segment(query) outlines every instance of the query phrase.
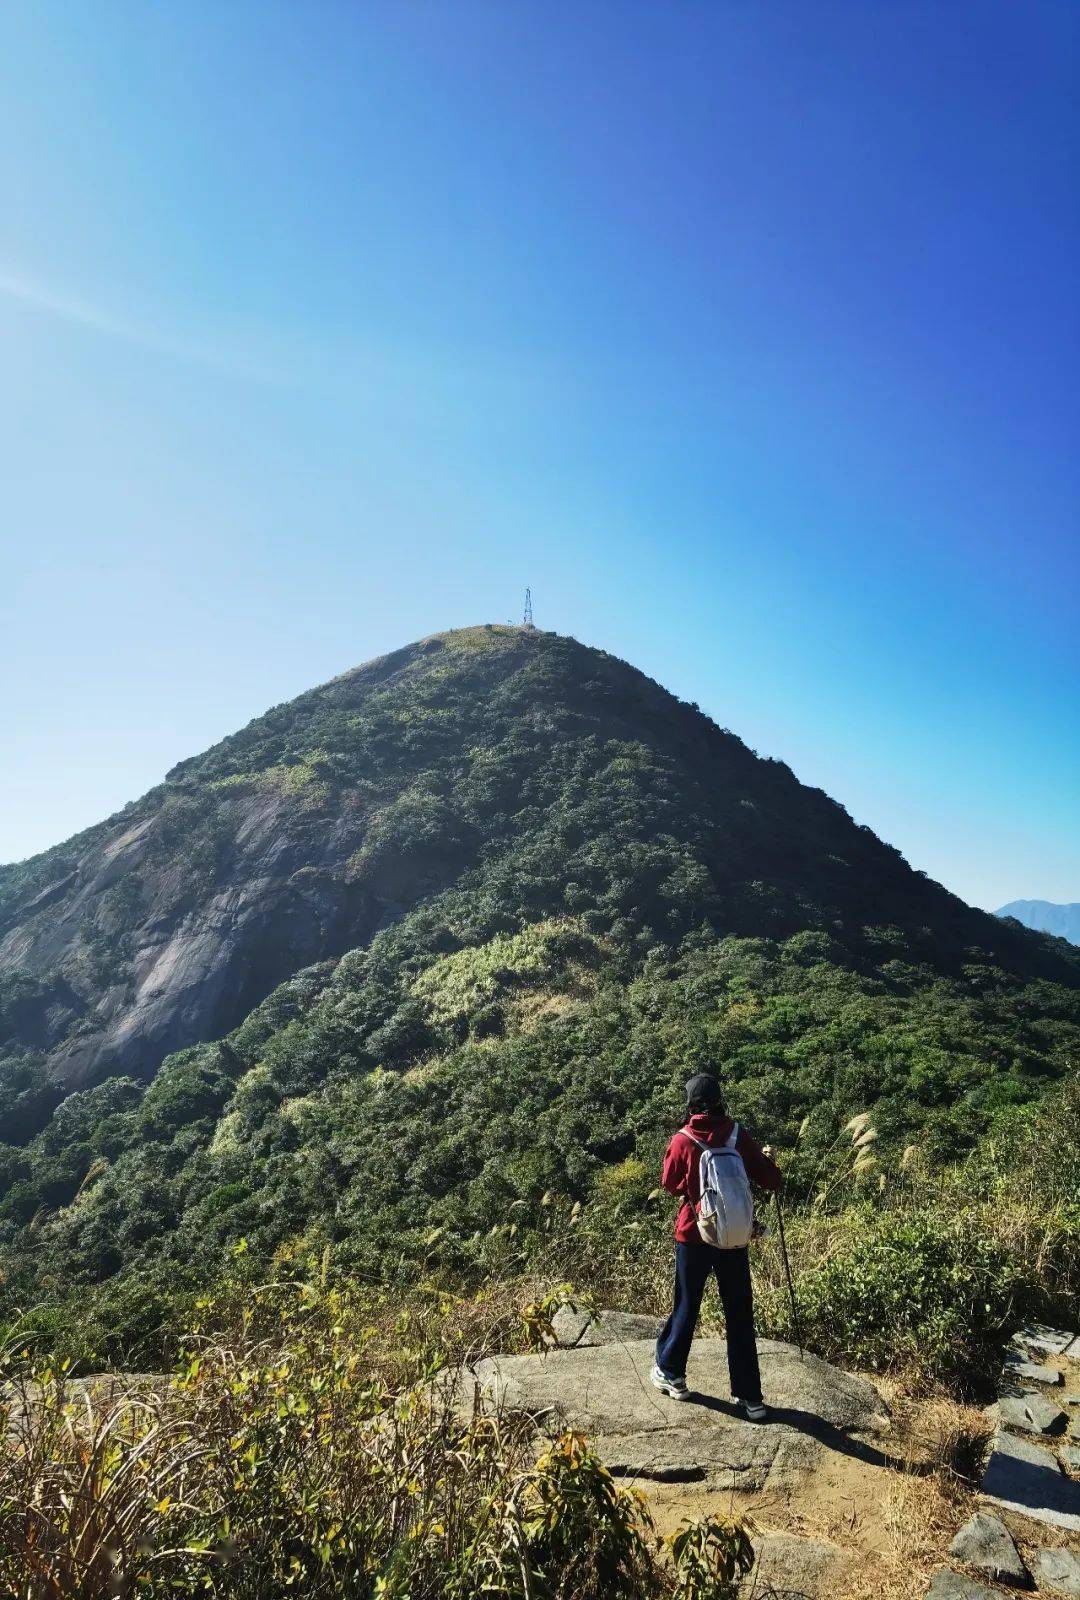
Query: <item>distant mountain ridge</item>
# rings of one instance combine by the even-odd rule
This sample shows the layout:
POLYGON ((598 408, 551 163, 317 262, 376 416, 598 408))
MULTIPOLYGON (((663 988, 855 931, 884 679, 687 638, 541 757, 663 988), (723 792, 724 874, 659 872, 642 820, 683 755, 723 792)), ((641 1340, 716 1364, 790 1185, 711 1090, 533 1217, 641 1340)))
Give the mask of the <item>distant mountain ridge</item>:
POLYGON ((1065 939, 1080 946, 1080 903, 1055 903, 1042 900, 1018 900, 1000 907, 994 914, 1001 918, 1012 917, 1030 929, 1065 939))

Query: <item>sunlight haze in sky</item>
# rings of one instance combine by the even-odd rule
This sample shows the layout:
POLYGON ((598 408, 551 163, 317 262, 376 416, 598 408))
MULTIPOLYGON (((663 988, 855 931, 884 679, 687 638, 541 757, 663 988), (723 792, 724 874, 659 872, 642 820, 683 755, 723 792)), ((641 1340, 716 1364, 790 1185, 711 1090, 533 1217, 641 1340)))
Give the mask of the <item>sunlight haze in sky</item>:
POLYGON ((0 860, 21 859, 102 818, 253 715, 369 657, 444 627, 520 618, 526 582, 539 623, 625 657, 838 800, 932 876, 986 908, 1017 898, 1080 900, 1078 304, 1080 11, 1074 4, 739 0, 679 4, 444 0, 161 5, 10 0, 0 11, 0 486, 0 647, 7 757, 0 795, 0 860))

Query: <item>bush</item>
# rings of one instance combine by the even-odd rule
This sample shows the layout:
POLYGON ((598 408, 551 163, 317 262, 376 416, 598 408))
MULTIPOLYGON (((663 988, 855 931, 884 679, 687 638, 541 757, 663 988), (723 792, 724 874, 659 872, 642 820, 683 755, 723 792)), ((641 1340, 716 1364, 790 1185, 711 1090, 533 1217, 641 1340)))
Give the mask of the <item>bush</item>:
POLYGON ((804 1336, 818 1353, 876 1369, 908 1364, 938 1378, 976 1379, 981 1366, 996 1367, 1000 1342, 1016 1315, 1018 1297, 1026 1286, 1025 1273, 1001 1240, 981 1230, 976 1216, 942 1217, 929 1210, 892 1214, 867 1207, 848 1214, 833 1253, 798 1278, 798 1299, 804 1336))

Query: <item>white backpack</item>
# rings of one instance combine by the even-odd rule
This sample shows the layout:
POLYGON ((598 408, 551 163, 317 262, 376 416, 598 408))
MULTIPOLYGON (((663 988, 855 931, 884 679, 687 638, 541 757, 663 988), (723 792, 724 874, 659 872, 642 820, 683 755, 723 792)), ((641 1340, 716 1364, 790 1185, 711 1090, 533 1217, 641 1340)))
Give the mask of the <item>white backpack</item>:
POLYGON ((702 1240, 713 1247, 726 1250, 744 1248, 749 1245, 753 1233, 754 1213, 753 1200, 744 1163, 736 1148, 739 1126, 736 1122, 728 1139, 723 1146, 710 1146, 685 1128, 680 1131, 701 1149, 699 1172, 701 1198, 697 1207, 697 1227, 702 1240))

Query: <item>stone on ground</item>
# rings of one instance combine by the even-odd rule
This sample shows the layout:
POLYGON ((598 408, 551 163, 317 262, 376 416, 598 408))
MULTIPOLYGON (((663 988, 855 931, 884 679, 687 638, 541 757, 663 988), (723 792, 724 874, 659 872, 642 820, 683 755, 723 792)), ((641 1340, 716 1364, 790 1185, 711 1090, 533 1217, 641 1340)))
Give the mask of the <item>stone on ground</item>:
POLYGON ((1018 1351, 1006 1355, 1006 1366, 1009 1376, 1017 1379, 1049 1386, 1060 1386, 1063 1382, 1062 1374, 1055 1368, 1048 1365, 1036 1363, 1023 1359, 1018 1351))
POLYGON ((1037 1554, 1034 1563, 1034 1573, 1039 1584, 1073 1599, 1080 1596, 1080 1559, 1070 1551, 1059 1549, 1041 1549, 1037 1554))
POLYGON ((1021 1391, 1015 1394, 1005 1394, 998 1402, 1000 1420, 1003 1426, 1032 1434, 1050 1435, 1064 1432, 1068 1419, 1066 1412, 1035 1391, 1021 1391))
POLYGON ((1066 1445, 1060 1452, 1061 1461, 1066 1470, 1073 1473, 1080 1473, 1080 1446, 1072 1445, 1066 1445))
POLYGON ((927 1600, 1001 1600, 1000 1591, 990 1589, 981 1583, 948 1569, 942 1569, 934 1575, 927 1593, 927 1600))
POLYGON ((1013 1336, 1011 1342, 1014 1346, 1061 1356, 1074 1342, 1080 1343, 1074 1332, 1054 1329, 1034 1323, 1019 1329, 1013 1336))
POLYGON ((1055 1527, 1080 1531, 1080 1484, 1063 1476, 1055 1458, 1032 1442, 1014 1436, 999 1429, 994 1438, 980 1488, 983 1496, 1008 1509, 1055 1527))
POLYGON ((552 1323, 558 1345, 562 1347, 594 1346, 647 1339, 655 1341, 661 1324, 659 1319, 638 1314, 607 1310, 590 1313, 564 1304, 556 1313, 552 1323))
POLYGON ((1080 1362, 1080 1336, 1077 1336, 1066 1349, 1063 1353, 1071 1360, 1080 1362))
POLYGON ((744 1587, 750 1595, 770 1594, 793 1595, 810 1600, 828 1596, 832 1591, 832 1580, 837 1568, 845 1560, 845 1552, 838 1546, 828 1541, 772 1532, 755 1541, 757 1562, 744 1587))
POLYGON ((949 1548, 950 1555, 989 1577, 1023 1583, 1027 1577, 1027 1572, 1011 1534, 1001 1519, 992 1514, 980 1512, 972 1516, 956 1535, 949 1548))

